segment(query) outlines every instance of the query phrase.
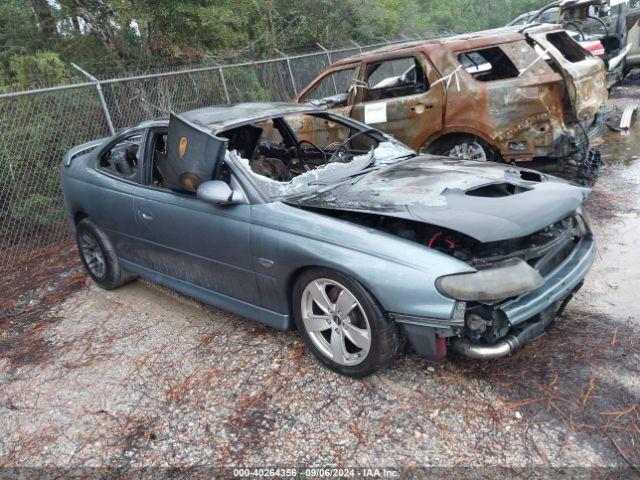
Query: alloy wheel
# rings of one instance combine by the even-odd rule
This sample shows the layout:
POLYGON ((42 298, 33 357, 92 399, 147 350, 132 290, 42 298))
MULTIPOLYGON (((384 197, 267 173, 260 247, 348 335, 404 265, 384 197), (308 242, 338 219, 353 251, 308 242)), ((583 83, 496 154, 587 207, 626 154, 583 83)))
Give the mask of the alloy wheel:
POLYGON ((96 277, 100 279, 104 277, 106 270, 106 264, 104 255, 102 249, 93 235, 85 232, 79 236, 79 247, 84 261, 91 273, 96 277))
POLYGON ((463 142, 454 146, 449 152, 447 156, 460 159, 482 161, 487 161, 487 156, 485 151, 483 147, 476 141, 469 142, 463 142))
POLYGON ((336 363, 345 366, 353 366, 362 363, 366 358, 371 347, 371 339, 372 333, 366 313, 355 296, 345 287, 336 281, 324 278, 311 281, 304 289, 301 300, 301 310, 304 327, 315 347, 319 349, 321 353, 336 363))

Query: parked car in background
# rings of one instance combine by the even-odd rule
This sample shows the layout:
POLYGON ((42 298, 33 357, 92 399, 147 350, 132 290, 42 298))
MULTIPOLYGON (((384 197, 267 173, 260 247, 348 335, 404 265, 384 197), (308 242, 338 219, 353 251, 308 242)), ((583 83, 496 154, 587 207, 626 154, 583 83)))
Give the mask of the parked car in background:
POLYGON ((89 275, 103 288, 113 289, 140 275, 211 304, 280 329, 297 328, 316 357, 332 369, 350 376, 363 376, 389 364, 407 339, 419 355, 435 359, 444 357, 449 347, 474 358, 496 358, 507 354, 547 329, 580 285, 595 257, 595 242, 582 203, 589 191, 531 170, 511 166, 420 155, 380 131, 316 107, 284 104, 246 104, 196 110, 139 125, 114 136, 76 147, 64 155, 61 178, 65 210, 76 235, 80 255, 89 275))
POLYGON ((585 48, 603 59, 606 65, 609 86, 619 82, 631 68, 640 66, 640 5, 636 2, 630 7, 628 0, 563 0, 554 2, 541 9, 523 14, 516 18, 509 26, 537 24, 539 23, 560 24, 570 32, 573 38, 585 48), (604 50, 602 54, 598 54, 600 49, 604 50))
POLYGON ((549 26, 534 26, 523 30, 517 27, 390 46, 337 62, 327 68, 296 97, 297 102, 314 104, 379 128, 418 151, 476 160, 526 161, 541 158, 563 160, 576 156, 583 157, 590 141, 599 139, 602 126, 601 107, 608 97, 603 64, 575 43, 564 30, 549 26))

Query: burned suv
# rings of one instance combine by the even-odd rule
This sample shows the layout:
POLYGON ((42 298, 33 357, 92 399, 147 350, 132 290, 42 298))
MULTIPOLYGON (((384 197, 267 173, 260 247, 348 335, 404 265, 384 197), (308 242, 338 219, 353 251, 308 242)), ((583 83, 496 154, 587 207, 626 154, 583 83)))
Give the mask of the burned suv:
POLYGON ((334 112, 351 117, 385 131, 415 149, 423 152, 477 160, 523 161, 540 158, 558 160, 573 157, 584 158, 591 142, 599 138, 602 122, 600 110, 607 97, 604 64, 581 47, 564 31, 548 25, 537 25, 521 30, 510 28, 392 46, 333 63, 297 96, 297 102, 324 106, 334 112))

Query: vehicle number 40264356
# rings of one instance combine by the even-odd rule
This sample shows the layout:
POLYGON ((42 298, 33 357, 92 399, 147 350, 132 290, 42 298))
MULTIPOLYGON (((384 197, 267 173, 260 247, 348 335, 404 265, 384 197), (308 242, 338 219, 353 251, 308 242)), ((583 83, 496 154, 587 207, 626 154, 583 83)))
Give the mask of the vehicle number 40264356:
POLYGON ((233 469, 233 477, 290 477, 313 478, 396 478, 400 475, 397 470, 382 468, 319 468, 306 468, 302 469, 294 468, 247 468, 233 469))

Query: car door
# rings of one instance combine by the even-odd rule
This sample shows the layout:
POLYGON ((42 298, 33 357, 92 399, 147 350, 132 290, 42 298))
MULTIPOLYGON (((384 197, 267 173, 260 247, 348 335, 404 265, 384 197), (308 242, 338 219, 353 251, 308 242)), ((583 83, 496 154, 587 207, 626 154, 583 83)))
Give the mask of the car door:
MULTIPOLYGON (((250 237, 250 225, 251 205, 246 201, 227 206, 210 204, 198 199, 195 194, 187 189, 177 191, 168 187, 172 180, 168 178, 159 179, 160 172, 151 163, 148 167, 147 185, 141 185, 134 200, 134 212, 137 224, 138 248, 136 256, 140 261, 141 266, 167 277, 235 299, 253 303, 258 300, 252 261, 250 237)), ((163 142, 167 147, 167 152, 161 152, 154 143, 154 138, 162 136, 164 132, 152 132, 147 143, 149 154, 144 159, 148 162, 157 162, 163 154, 169 155, 169 161, 178 162, 186 168, 197 169, 189 166, 196 155, 207 157, 212 149, 198 148, 199 139, 204 133, 187 122, 181 123, 177 132, 170 131, 163 142), (172 145, 174 152, 179 149, 184 155, 171 155, 172 145), (186 154, 179 145, 187 143, 186 154)), ((225 177, 235 190, 242 188, 230 174, 225 177)), ((213 145, 223 140, 211 136, 213 145)), ((172 116, 171 122, 178 123, 181 119, 172 116)), ((216 167, 213 172, 222 171, 216 167)), ((164 169, 165 176, 170 176, 164 169)), ((203 159, 195 159, 196 163, 203 159)))
POLYGON ((300 94, 296 101, 303 103, 309 103, 316 105, 325 107, 333 113, 344 116, 350 117, 353 106, 355 91, 355 84, 359 75, 358 68, 359 64, 351 64, 351 65, 340 67, 329 71, 314 82, 300 94))
POLYGON ((366 123, 386 132, 415 149, 420 148, 425 139, 442 129, 442 119, 444 108, 444 93, 443 82, 438 82, 438 74, 425 56, 420 53, 416 55, 407 55, 386 59, 371 60, 365 63, 361 70, 361 83, 357 90, 356 99, 351 115, 355 119, 366 123))

